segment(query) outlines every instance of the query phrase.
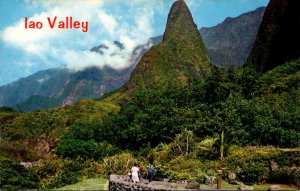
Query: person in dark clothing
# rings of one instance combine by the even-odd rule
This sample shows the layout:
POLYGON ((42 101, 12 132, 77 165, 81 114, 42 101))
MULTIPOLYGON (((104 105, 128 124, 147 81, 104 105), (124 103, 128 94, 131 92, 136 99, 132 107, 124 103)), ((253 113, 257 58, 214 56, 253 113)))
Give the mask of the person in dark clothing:
POLYGON ((148 175, 149 183, 153 181, 155 173, 155 169, 152 164, 148 169, 148 175))

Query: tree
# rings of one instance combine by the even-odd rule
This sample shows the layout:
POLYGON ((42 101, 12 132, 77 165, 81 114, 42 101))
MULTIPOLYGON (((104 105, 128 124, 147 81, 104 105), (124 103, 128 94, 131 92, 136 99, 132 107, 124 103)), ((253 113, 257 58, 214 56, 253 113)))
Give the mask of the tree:
POLYGON ((220 160, 224 160, 225 155, 227 155, 230 149, 233 145, 227 142, 226 143, 225 134, 223 130, 221 134, 216 134, 212 137, 207 137, 203 140, 201 142, 197 143, 196 148, 197 152, 203 152, 210 153, 207 155, 209 155, 216 158, 218 157, 220 160))
POLYGON ((172 145, 172 149, 175 155, 182 155, 186 157, 189 157, 190 153, 193 152, 198 139, 194 134, 193 132, 186 129, 182 132, 183 133, 177 134, 175 138, 171 144, 172 145))

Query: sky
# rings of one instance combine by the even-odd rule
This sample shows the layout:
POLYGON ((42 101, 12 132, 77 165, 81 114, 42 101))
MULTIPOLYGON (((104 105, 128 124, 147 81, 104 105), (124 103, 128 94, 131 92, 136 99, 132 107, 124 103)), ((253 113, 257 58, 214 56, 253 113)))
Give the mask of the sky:
MULTIPOLYGON (((168 13, 172 4, 176 0, 0 0, 0 86, 10 83, 17 80, 22 77, 26 77, 38 71, 61 66, 65 66, 74 71, 82 70, 87 67, 92 66, 102 67, 106 65, 116 69, 120 69, 128 66, 128 60, 133 49, 138 45, 146 43, 149 38, 163 34, 165 27, 168 13), (83 32, 82 28, 76 29, 58 29, 58 21, 65 21, 67 17, 72 17, 73 20, 85 23, 88 22, 88 32, 83 32), (40 29, 25 28, 25 16, 32 22, 41 22, 44 26, 40 29), (90 51, 90 49, 103 43, 108 47, 102 55, 90 51), (121 50, 112 42, 117 40, 124 44, 124 49, 121 50), (57 18, 53 29, 50 28, 48 18, 51 22, 55 19, 55 15, 57 18)), ((228 17, 236 17, 243 13, 254 10, 259 7, 268 5, 269 0, 186 0, 198 28, 214 26, 220 23, 228 17)))

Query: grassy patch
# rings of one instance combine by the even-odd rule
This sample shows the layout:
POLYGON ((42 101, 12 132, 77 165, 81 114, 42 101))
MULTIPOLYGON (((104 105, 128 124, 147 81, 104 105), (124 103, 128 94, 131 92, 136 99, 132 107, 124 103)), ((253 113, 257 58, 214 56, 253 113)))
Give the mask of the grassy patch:
POLYGON ((97 178, 93 179, 86 179, 78 183, 71 185, 65 186, 61 188, 55 189, 58 190, 106 190, 108 189, 106 185, 107 183, 107 179, 101 178, 97 178))

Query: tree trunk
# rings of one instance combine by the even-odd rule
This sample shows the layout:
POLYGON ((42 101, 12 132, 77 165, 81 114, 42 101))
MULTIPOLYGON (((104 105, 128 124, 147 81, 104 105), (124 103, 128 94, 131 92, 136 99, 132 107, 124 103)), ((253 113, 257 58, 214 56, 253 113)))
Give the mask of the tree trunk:
POLYGON ((221 135, 220 146, 220 159, 223 160, 224 158, 224 143, 225 145, 224 140, 224 130, 221 135))

